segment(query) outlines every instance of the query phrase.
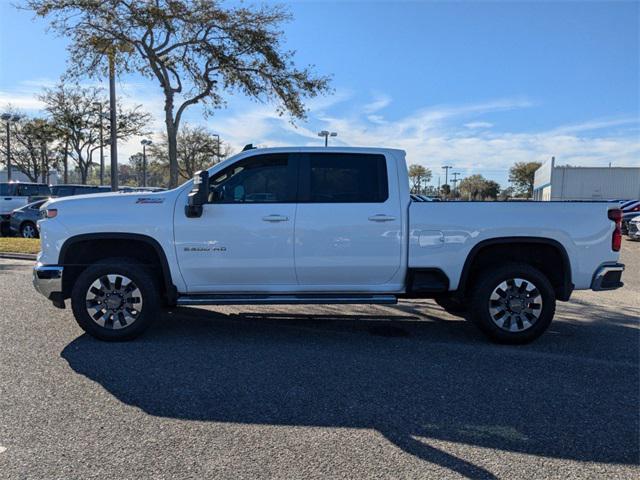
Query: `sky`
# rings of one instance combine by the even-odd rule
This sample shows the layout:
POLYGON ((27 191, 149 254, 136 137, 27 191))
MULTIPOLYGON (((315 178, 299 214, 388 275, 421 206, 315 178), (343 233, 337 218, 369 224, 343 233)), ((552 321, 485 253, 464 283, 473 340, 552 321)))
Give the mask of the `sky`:
MULTIPOLYGON (((277 115, 275 105, 253 101, 235 93, 227 96, 227 108, 206 119, 199 107, 191 108, 185 119, 190 125, 203 125, 226 140, 238 151, 249 142, 260 146, 321 145, 317 132, 324 129, 338 132, 331 144, 349 146, 382 146, 406 149, 408 162, 428 166, 434 173, 432 184, 444 183, 443 165, 449 165, 463 177, 478 173, 507 186, 509 168, 515 161, 545 161, 555 155, 557 164, 580 166, 640 166, 640 2, 611 1, 607 2, 550 1, 530 2, 456 2, 300 1, 287 4, 294 19, 283 26, 286 47, 296 50, 296 63, 301 66, 313 64, 316 73, 332 75, 333 94, 308 101, 308 119, 294 123, 277 115)), ((37 97, 43 86, 53 86, 65 69, 67 41, 47 31, 47 23, 13 7, 10 1, 0 0, 0 111, 11 106, 36 115, 41 107, 37 97)), ((118 91, 127 105, 140 104, 154 116, 152 139, 162 131, 163 96, 157 84, 135 75, 119 78, 118 91)), ((120 162, 140 150, 140 138, 132 139, 119 147, 120 162)))

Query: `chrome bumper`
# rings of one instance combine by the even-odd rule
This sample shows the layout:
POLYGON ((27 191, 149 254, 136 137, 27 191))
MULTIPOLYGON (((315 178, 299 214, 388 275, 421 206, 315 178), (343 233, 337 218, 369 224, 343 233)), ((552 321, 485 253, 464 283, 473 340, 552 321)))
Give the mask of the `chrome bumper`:
POLYGON ((595 291, 608 290, 618 289, 624 285, 621 280, 621 276, 625 266, 619 263, 613 264, 603 264, 598 268, 593 277, 591 285, 591 289, 595 291))
POLYGON ((62 281, 63 267, 55 265, 43 265, 39 263, 33 267, 33 283, 36 290, 48 299, 53 299, 54 294, 62 294, 62 281))

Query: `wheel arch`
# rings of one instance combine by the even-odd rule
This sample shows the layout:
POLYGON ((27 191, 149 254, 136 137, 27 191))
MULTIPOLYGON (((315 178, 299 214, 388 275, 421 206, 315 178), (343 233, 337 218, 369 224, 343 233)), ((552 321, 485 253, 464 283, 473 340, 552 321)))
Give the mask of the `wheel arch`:
POLYGON ((457 292, 462 295, 466 294, 479 268, 486 264, 488 260, 499 254, 500 261, 510 260, 523 261, 541 270, 551 281, 557 296, 558 300, 565 301, 569 299, 574 287, 571 281, 572 275, 570 259, 564 246, 556 240, 542 237, 524 237, 503 237, 488 239, 480 242, 471 249, 465 261, 461 274, 457 292), (543 261, 548 259, 551 252, 558 256, 562 268, 560 272, 543 261), (534 253, 545 252, 541 257, 537 257, 534 253), (525 252, 525 247, 533 247, 525 252))
POLYGON ((161 276, 161 285, 166 298, 169 305, 174 305, 177 298, 177 289, 173 283, 169 264, 164 250, 157 240, 147 235, 131 233, 115 232, 102 232, 76 235, 67 239, 62 246, 59 254, 58 263, 65 268, 63 276, 63 294, 67 299, 74 281, 86 266, 100 259, 115 256, 121 257, 128 255, 123 255, 122 251, 117 251, 118 247, 126 246, 130 249, 138 247, 136 259, 157 269, 157 273, 161 276), (101 246, 102 250, 96 252, 101 246), (92 247, 90 251, 86 249, 92 247))

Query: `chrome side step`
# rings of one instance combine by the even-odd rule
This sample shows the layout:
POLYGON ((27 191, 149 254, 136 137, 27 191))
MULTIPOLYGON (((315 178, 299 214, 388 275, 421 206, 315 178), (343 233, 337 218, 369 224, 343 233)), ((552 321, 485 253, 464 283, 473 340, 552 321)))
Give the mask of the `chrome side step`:
POLYGON ((220 294, 196 294, 180 296, 177 300, 177 305, 240 305, 244 304, 255 305, 302 304, 397 304, 397 297, 394 295, 363 295, 353 294, 347 295, 325 294, 301 294, 297 295, 285 294, 269 294, 265 295, 255 294, 238 295, 220 294))

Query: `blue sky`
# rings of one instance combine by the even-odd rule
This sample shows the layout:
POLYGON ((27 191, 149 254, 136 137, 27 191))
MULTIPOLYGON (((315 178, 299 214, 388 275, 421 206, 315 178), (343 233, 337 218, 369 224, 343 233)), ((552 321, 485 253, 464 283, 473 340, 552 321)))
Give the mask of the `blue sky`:
MULTIPOLYGON (((249 142, 266 146, 320 143, 316 131, 327 128, 338 132, 336 144, 389 146, 407 149, 409 162, 420 163, 433 169, 435 184, 443 164, 454 165, 464 176, 479 172, 506 185, 507 169, 514 161, 545 160, 554 154, 560 164, 585 165, 640 165, 640 10, 638 2, 372 2, 303 2, 289 4, 295 20, 284 26, 287 45, 296 50, 298 64, 314 64, 319 73, 333 74, 334 95, 311 101, 308 121, 293 126, 285 119, 278 118, 272 105, 257 103, 232 94, 227 109, 205 120, 197 107, 186 118, 190 124, 202 123, 229 140, 236 149, 249 142)), ((0 110, 9 103, 30 113, 40 108, 35 98, 40 86, 54 83, 65 68, 65 41, 46 32, 46 24, 0 0, 0 110)), ((121 78, 119 87, 129 103, 140 103, 156 117, 155 129, 161 131, 162 96, 157 86, 138 77, 121 78)), ((123 158, 137 151, 139 138, 122 145, 123 158)))

